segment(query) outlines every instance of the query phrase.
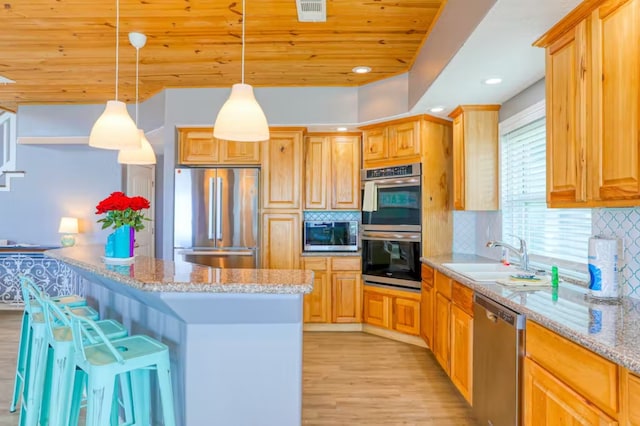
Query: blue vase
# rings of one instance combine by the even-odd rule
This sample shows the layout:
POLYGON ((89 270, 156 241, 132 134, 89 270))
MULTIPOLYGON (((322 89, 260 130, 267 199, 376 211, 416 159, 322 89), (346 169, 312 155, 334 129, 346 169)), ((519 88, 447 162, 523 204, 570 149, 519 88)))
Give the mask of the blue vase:
POLYGON ((131 225, 123 225, 115 230, 109 237, 105 250, 105 254, 107 257, 122 258, 127 258, 131 257, 130 247, 131 249, 131 225), (112 249, 111 251, 112 255, 109 257, 109 245, 112 249))

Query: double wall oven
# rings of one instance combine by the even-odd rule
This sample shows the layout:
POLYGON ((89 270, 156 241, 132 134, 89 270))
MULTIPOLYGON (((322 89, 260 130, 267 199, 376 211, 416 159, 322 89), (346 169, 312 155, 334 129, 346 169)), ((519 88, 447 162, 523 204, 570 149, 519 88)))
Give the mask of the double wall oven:
POLYGON ((417 163, 408 165, 362 170, 362 200, 368 199, 373 202, 366 203, 368 211, 362 211, 362 231, 363 277, 366 283, 397 288, 420 289, 421 223, 421 165, 417 163))

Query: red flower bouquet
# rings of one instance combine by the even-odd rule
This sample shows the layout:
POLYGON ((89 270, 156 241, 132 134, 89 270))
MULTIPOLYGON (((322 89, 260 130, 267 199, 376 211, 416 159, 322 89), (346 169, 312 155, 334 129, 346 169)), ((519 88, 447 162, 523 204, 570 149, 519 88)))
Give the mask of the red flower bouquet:
POLYGON ((150 208, 150 204, 148 200, 140 196, 128 197, 122 192, 113 192, 109 197, 99 202, 96 208, 96 214, 106 214, 106 216, 96 222, 102 222, 102 230, 112 226, 115 230, 124 225, 130 225, 136 232, 144 229, 144 220, 150 220, 143 215, 141 210, 150 208))

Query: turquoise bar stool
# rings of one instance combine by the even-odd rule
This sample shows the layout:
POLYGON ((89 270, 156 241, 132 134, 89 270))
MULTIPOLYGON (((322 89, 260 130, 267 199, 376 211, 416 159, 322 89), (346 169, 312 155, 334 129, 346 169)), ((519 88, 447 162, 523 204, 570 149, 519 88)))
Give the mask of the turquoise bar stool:
MULTIPOLYGON (((23 300, 25 301, 25 307, 23 312, 15 376, 14 383, 14 387, 10 411, 15 413, 25 378, 25 372, 27 363, 29 346, 31 342, 32 320, 32 316, 40 312, 41 308, 37 302, 30 299, 22 287, 23 300)), ((89 308, 85 309, 87 303, 85 298, 77 295, 65 295, 52 298, 54 301, 62 306, 68 306, 73 308, 77 308, 76 313, 83 315, 89 315, 97 319, 97 312, 89 308)), ((43 317, 39 315, 38 320, 39 328, 44 325, 43 317)), ((22 279, 27 277, 21 277, 21 287, 23 283, 22 279)))
MULTIPOLYGON (((58 305, 44 295, 42 295, 40 302, 42 304, 46 327, 46 338, 48 350, 45 379, 42 394, 42 404, 40 408, 40 425, 68 425, 72 398, 71 398, 74 376, 74 349, 71 325, 71 321, 58 305)), ((109 340, 122 338, 128 335, 127 329, 121 324, 113 320, 103 320, 94 322, 99 329, 109 340)), ((132 403, 129 389, 130 384, 126 382, 123 391, 126 417, 131 419, 132 403)), ((89 328, 83 344, 93 344, 98 342, 99 336, 97 331, 89 328)))
POLYGON ((111 340, 107 339, 92 320, 74 314, 66 307, 65 311, 71 319, 75 352, 75 365, 76 373, 74 382, 72 407, 70 416, 71 424, 77 424, 82 394, 86 394, 86 425, 95 426, 115 425, 113 417, 114 393, 116 378, 123 375, 130 378, 132 386, 133 408, 133 420, 136 425, 150 425, 150 371, 156 370, 164 426, 175 426, 175 418, 168 347, 160 342, 147 336, 137 335, 111 340), (98 343, 86 344, 85 339, 91 330, 96 330, 98 343))
MULTIPOLYGON (((12 412, 16 410, 18 399, 22 394, 20 421, 20 425, 33 425, 37 424, 42 398, 42 381, 44 374, 44 363, 46 359, 46 324, 45 317, 42 311, 42 298, 43 293, 28 277, 20 277, 21 288, 25 302, 25 312, 23 316, 23 331, 20 339, 14 386, 14 393, 11 408, 12 412)), ((95 320, 99 317, 98 313, 93 309, 87 306, 81 306, 70 309, 77 315, 86 316, 95 320)))

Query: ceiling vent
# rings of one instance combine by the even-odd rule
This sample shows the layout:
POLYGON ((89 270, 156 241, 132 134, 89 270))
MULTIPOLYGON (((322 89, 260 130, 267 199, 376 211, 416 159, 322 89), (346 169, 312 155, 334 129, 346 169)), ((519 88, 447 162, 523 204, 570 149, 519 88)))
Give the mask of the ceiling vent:
POLYGON ((296 4, 297 8, 299 22, 326 22, 326 0, 296 0, 296 4))

